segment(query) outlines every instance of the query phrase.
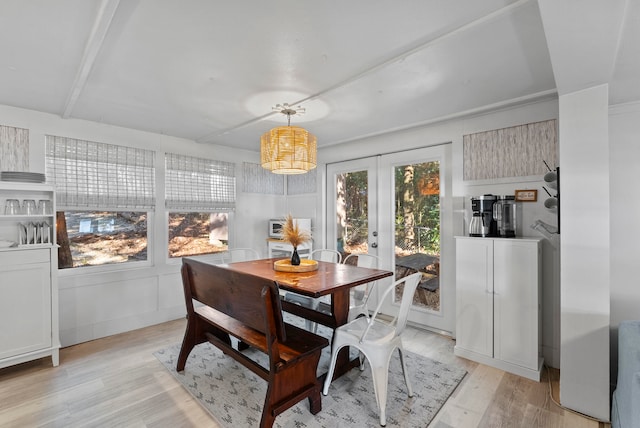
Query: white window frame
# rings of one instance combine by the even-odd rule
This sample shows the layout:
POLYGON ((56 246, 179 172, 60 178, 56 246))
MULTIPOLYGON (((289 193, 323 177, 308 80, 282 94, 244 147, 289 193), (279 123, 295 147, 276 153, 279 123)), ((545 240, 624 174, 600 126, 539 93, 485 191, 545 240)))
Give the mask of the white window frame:
POLYGON ((45 158, 47 179, 55 184, 56 191, 57 211, 98 211, 111 212, 124 211, 145 212, 147 216, 147 260, 128 262, 58 269, 58 274, 62 276, 153 267, 155 241, 153 231, 155 227, 155 152, 143 149, 58 136, 46 135, 45 158))
MULTIPOLYGON (((164 221, 165 239, 164 246, 166 263, 171 265, 181 263, 181 257, 170 258, 168 252, 168 225, 170 213, 187 212, 210 213, 219 213, 224 212, 228 214, 229 235, 231 234, 236 202, 237 188, 236 167, 235 163, 171 153, 165 153, 165 211, 164 221)), ((188 257, 210 261, 218 261, 222 253, 194 255, 188 257)))

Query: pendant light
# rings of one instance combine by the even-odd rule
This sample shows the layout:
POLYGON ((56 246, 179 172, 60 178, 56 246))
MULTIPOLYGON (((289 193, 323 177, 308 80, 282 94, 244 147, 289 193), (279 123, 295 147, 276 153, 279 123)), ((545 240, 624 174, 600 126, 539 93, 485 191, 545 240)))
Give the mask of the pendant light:
POLYGON ((302 174, 316 168, 317 145, 315 136, 303 128, 290 125, 291 116, 304 113, 305 109, 299 106, 294 108, 285 103, 276 105, 273 109, 287 116, 287 126, 282 126, 271 129, 261 136, 261 163, 262 167, 276 174, 302 174))

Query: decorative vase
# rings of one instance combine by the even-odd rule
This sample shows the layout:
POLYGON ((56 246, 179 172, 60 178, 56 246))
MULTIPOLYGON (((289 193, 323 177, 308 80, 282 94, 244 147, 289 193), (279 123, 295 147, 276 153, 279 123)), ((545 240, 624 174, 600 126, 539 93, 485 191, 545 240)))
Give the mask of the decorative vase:
POLYGON ((300 259, 299 255, 297 251, 297 247, 294 247, 291 259, 291 265, 296 266, 300 265, 300 259))

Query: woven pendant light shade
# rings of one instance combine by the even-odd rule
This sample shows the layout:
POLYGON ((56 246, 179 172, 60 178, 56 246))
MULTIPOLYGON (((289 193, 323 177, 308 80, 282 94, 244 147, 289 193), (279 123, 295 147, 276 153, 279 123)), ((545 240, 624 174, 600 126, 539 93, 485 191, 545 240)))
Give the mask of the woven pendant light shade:
POLYGON ((261 163, 262 167, 277 174, 302 174, 316 168, 317 162, 316 158, 317 152, 317 148, 316 137, 303 128, 292 126, 280 126, 272 129, 261 136, 261 163))

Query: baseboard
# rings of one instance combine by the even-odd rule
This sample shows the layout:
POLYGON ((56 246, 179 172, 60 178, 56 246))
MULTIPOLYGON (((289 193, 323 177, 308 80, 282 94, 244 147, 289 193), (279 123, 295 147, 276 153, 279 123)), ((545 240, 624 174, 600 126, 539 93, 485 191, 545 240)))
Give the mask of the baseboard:
POLYGON ((544 360, 541 356, 538 359, 538 369, 533 369, 521 366, 504 361, 495 359, 472 351, 455 346, 454 349, 454 354, 461 357, 486 365, 514 374, 539 382, 541 378, 541 374, 543 366, 544 360))

